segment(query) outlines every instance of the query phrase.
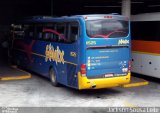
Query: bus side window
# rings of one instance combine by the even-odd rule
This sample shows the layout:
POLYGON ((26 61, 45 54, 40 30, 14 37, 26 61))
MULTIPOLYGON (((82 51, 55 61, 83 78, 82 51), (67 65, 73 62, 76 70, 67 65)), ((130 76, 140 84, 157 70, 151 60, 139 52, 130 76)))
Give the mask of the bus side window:
POLYGON ((25 25, 25 37, 27 38, 34 39, 35 38, 34 34, 35 36, 35 29, 34 25, 25 25))
POLYGON ((55 27, 55 23, 47 23, 49 24, 45 24, 43 28, 43 30, 51 30, 49 31, 45 31, 43 36, 44 40, 47 40, 53 42, 57 42, 58 41, 58 37, 56 33, 54 32, 56 32, 55 27))
POLYGON ((49 41, 54 41, 53 33, 47 32, 45 32, 43 38, 44 40, 49 41))
POLYGON ((43 36, 41 31, 40 33, 39 31, 38 35, 38 39, 42 39, 42 35, 43 36))
POLYGON ((55 42, 56 42, 55 35, 52 33, 50 33, 50 41, 55 42))
POLYGON ((38 40, 42 40, 43 38, 43 31, 42 33, 43 29, 43 26, 41 25, 37 25, 36 28, 36 37, 38 40))
POLYGON ((65 25, 67 24, 62 23, 58 23, 56 26, 56 30, 58 34, 57 33, 56 37, 58 40, 58 42, 65 42, 66 40, 65 29, 66 29, 65 25))
POLYGON ((44 33, 43 40, 47 41, 49 38, 48 33, 44 33))
POLYGON ((68 42, 72 43, 76 41, 77 41, 79 34, 79 28, 78 23, 74 22, 75 23, 70 23, 69 26, 69 31, 68 42))
POLYGON ((16 25, 12 26, 13 28, 12 32, 14 33, 15 38, 20 39, 24 38, 24 34, 23 25, 16 25))

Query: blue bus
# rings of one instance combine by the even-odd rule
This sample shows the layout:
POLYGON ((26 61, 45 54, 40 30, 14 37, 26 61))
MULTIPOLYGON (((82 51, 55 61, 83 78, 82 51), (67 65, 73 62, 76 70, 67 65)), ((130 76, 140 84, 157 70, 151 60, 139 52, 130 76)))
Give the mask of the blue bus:
POLYGON ((108 14, 95 14, 93 15, 79 15, 71 16, 55 17, 37 16, 25 19, 12 24, 12 46, 11 44, 12 59, 16 65, 32 71, 36 73, 49 78, 54 86, 58 86, 60 84, 81 90, 82 89, 92 89, 107 88, 119 86, 126 84, 130 82, 130 51, 131 47, 130 40, 130 22, 128 18, 120 15, 108 14))

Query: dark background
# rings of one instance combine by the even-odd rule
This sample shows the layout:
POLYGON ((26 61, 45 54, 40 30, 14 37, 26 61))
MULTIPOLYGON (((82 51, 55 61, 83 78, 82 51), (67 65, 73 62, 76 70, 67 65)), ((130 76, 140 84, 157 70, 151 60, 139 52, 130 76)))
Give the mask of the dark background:
MULTIPOLYGON (((9 29, 10 24, 14 22, 14 20, 25 17, 32 16, 44 15, 48 16, 52 15, 53 16, 75 15, 82 14, 88 14, 113 13, 117 13, 121 14, 121 4, 122 4, 121 0, 1 0, 0 3, 0 56, 4 56, 4 58, 7 58, 5 53, 6 53, 6 49, 2 47, 2 43, 6 40, 9 29)), ((131 3, 132 7, 131 8, 131 14, 145 13, 150 12, 160 12, 160 0, 132 0, 131 3)))
MULTIPOLYGON (((18 18, 29 16, 40 15, 53 15, 57 16, 66 15, 83 14, 102 13, 121 13, 121 0, 1 0, 0 3, 0 24, 7 25, 5 24, 9 24, 14 20, 18 18)), ((149 12, 159 12, 160 10, 160 0, 132 0, 132 14, 135 14, 149 12)))

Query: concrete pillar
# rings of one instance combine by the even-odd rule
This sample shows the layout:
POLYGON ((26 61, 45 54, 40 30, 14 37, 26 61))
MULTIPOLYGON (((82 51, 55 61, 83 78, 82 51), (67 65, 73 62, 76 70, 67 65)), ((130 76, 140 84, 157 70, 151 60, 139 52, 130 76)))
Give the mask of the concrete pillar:
POLYGON ((122 7, 121 14, 130 18, 131 14, 131 0, 122 0, 122 7))

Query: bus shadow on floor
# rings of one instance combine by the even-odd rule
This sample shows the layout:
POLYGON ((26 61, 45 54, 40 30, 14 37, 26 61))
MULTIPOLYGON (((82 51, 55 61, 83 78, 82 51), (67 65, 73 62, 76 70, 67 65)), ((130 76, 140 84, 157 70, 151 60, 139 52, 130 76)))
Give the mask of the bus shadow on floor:
POLYGON ((146 75, 139 74, 135 73, 132 72, 132 76, 144 79, 149 81, 158 83, 159 85, 160 81, 160 78, 153 77, 146 75))
POLYGON ((75 93, 73 94, 78 96, 85 97, 91 97, 100 99, 109 98, 110 96, 114 96, 118 95, 122 93, 122 91, 121 91, 117 88, 111 88, 97 89, 90 89, 80 90, 67 87, 63 86, 62 86, 65 91, 66 89, 66 92, 75 93))
MULTIPOLYGON (((58 87, 52 86, 54 88, 62 88, 60 89, 65 90, 65 92, 71 95, 78 96, 87 97, 100 98, 98 99, 105 98, 109 98, 107 97, 118 95, 122 93, 122 90, 119 90, 119 87, 110 88, 98 89, 88 89, 80 90, 65 86, 66 85, 59 84, 59 85, 58 87)), ((24 69, 27 71, 31 73, 37 77, 47 82, 51 85, 50 79, 40 75, 36 73, 29 70, 24 69)), ((23 69, 22 66, 21 69, 23 69)))

